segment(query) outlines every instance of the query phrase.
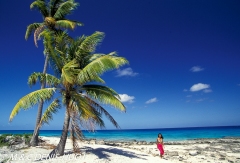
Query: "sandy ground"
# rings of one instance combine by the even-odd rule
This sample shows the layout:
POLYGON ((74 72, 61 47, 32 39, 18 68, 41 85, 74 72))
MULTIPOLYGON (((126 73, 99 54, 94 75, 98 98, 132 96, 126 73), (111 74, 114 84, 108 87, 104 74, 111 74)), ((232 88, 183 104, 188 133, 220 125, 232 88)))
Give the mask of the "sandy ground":
MULTIPOLYGON (((71 141, 67 140, 64 156, 53 158, 47 159, 48 154, 52 151, 51 146, 45 146, 31 147, 18 150, 11 149, 6 147, 1 148, 0 153, 0 162, 5 160, 5 162, 18 163, 30 163, 34 162, 39 163, 103 163, 155 163, 178 163, 182 162, 189 163, 196 163, 200 162, 205 163, 230 163, 228 162, 236 163, 240 163, 240 139, 227 141, 221 141, 220 139, 217 141, 208 142, 210 141, 197 142, 195 141, 184 143, 173 143, 175 144, 167 143, 165 145, 165 154, 163 160, 159 156, 159 152, 156 145, 138 145, 138 144, 126 146, 112 146, 106 145, 94 144, 83 142, 79 142, 79 146, 82 152, 81 154, 76 154, 72 153, 72 148, 71 141), (10 158, 7 162, 6 158, 10 158)), ((59 138, 47 137, 40 137, 48 144, 57 145, 59 138)))
MULTIPOLYGON (((32 147, 19 150, 11 150, 4 147, 5 152, 4 157, 6 158, 10 158, 10 160, 5 162, 18 163, 30 163, 34 162, 41 163, 111 163, 143 163, 141 162, 148 163, 159 162, 166 163, 170 163, 170 161, 164 160, 159 157, 155 157, 150 154, 141 151, 119 147, 107 146, 108 145, 89 144, 80 142, 79 147, 81 148, 82 154, 76 154, 72 153, 72 149, 71 140, 68 139, 66 144, 65 151, 65 155, 59 157, 47 159, 47 156, 52 150, 50 146, 44 146, 32 147)), ((40 137, 49 144, 57 145, 59 141, 59 138, 47 137, 40 137)))

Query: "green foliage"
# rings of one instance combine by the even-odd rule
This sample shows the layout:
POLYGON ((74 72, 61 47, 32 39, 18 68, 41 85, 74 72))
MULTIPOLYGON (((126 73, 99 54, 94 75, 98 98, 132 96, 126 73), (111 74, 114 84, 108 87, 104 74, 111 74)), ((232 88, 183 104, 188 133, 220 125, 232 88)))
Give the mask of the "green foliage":
POLYGON ((104 104, 106 104, 114 106, 116 108, 120 109, 121 111, 125 111, 125 106, 123 105, 119 99, 118 94, 112 89, 108 87, 99 85, 84 85, 82 88, 82 90, 85 90, 89 96, 104 104))
POLYGON ((32 134, 23 134, 23 137, 25 141, 25 145, 26 144, 30 145, 30 141, 31 141, 32 134))
POLYGON ((1 134, 0 136, 6 137, 7 136, 12 136, 14 134, 10 134, 6 133, 8 134, 1 134))
POLYGON ((44 81, 45 81, 47 86, 52 87, 56 86, 60 83, 59 79, 54 76, 53 75, 40 73, 35 72, 31 74, 28 79, 28 83, 30 86, 34 85, 39 81, 40 83, 44 81))
POLYGON ((106 35, 102 32, 96 31, 98 32, 96 32, 91 35, 86 37, 82 43, 80 45, 80 50, 85 52, 91 53, 95 52, 97 45, 99 45, 101 43, 105 36, 106 35))
MULTIPOLYGON (((93 124, 97 125, 100 127, 104 127, 104 123, 102 119, 102 115, 105 115, 115 127, 119 128, 119 126, 110 114, 96 102, 113 106, 121 111, 125 111, 125 106, 121 102, 118 93, 108 87, 99 84, 99 83, 103 84, 105 82, 99 76, 110 70, 116 69, 123 65, 127 64, 128 62, 125 58, 117 56, 116 52, 112 52, 108 54, 94 54, 96 48, 102 41, 104 37, 104 32, 96 32, 89 36, 83 36, 76 39, 72 42, 66 42, 66 37, 65 33, 59 34, 56 39, 55 49, 52 43, 47 44, 53 40, 45 39, 46 43, 51 50, 49 54, 53 60, 57 69, 61 72, 61 76, 58 80, 62 82, 59 84, 58 89, 62 96, 62 102, 66 107, 66 108, 73 119, 72 115, 77 115, 79 122, 79 124, 86 123, 93 124), (91 85, 88 83, 93 83, 97 83, 91 85)), ((52 115, 57 112, 57 107, 47 109, 43 115, 40 123, 48 123, 48 121, 52 119, 52 115)), ((44 31, 44 35, 49 36, 48 31, 44 31)), ((32 83, 35 83, 36 77, 32 78, 32 83)))
POLYGON ((58 109, 62 108, 61 107, 60 102, 58 99, 55 99, 49 106, 46 110, 42 116, 41 120, 38 127, 40 127, 45 123, 49 124, 49 121, 53 119, 53 114, 56 113, 57 113, 58 109))
POLYGON ((40 100, 46 101, 51 99, 56 89, 54 88, 46 88, 44 89, 43 89, 32 92, 25 96, 20 99, 13 109, 10 116, 9 121, 13 121, 11 120, 17 115, 21 108, 22 109, 28 109, 36 104, 40 102, 40 100))
POLYGON ((0 135, 0 147, 4 146, 8 146, 10 145, 9 141, 12 140, 20 139, 24 139, 25 144, 29 144, 28 145, 30 144, 30 139, 31 141, 32 134, 29 134, 25 133, 23 134, 4 134, 0 135), (7 136, 11 136, 10 137, 7 141, 7 138, 6 140, 7 136))
POLYGON ((32 32, 33 34, 33 30, 34 31, 38 28, 44 24, 41 23, 32 23, 34 24, 30 24, 27 28, 25 36, 26 41, 27 40, 31 34, 32 32))
POLYGON ((79 5, 79 3, 78 3, 73 0, 47 0, 49 1, 41 0, 36 0, 30 5, 30 9, 37 9, 41 13, 43 18, 43 22, 30 24, 27 28, 25 36, 26 41, 33 32, 34 34, 34 40, 36 47, 37 45, 37 39, 40 33, 46 28, 54 32, 57 32, 58 30, 67 29, 73 29, 77 26, 83 26, 83 23, 73 20, 69 20, 65 18, 68 15, 72 13, 72 11, 76 9, 79 5))
POLYGON ((6 137, 11 135, 9 134, 3 134, 1 135, 0 136, 0 147, 4 146, 8 146, 8 142, 6 141, 6 137))
POLYGON ((77 61, 78 60, 73 59, 73 60, 64 65, 62 69, 62 78, 64 83, 66 82, 70 84, 75 84, 76 82, 76 77, 79 72, 79 65, 77 61))
POLYGON ((122 66, 129 63, 128 62, 125 58, 116 56, 116 54, 117 53, 113 52, 107 55, 102 55, 98 57, 97 57, 88 64, 86 65, 78 75, 78 81, 81 85, 88 82, 94 81, 99 78, 99 76, 108 71, 119 68, 121 66, 122 66))
POLYGON ((57 11, 53 14, 55 15, 51 15, 57 20, 62 19, 67 15, 68 15, 74 10, 78 7, 79 3, 74 2, 74 0, 68 0, 64 2, 59 5, 58 10, 55 10, 57 11))
POLYGON ((35 8, 40 11, 43 16, 46 17, 48 16, 47 6, 45 2, 41 0, 37 0, 35 1, 30 5, 30 9, 31 9, 35 8))
MULTIPOLYGON (((29 85, 33 85, 37 82, 45 82, 49 88, 46 88, 32 92, 20 99, 18 103, 15 106, 10 116, 10 122, 20 109, 27 109, 40 102, 41 101, 54 100, 45 111, 40 121, 39 127, 53 119, 53 114, 57 112, 60 107, 59 97, 53 99, 55 93, 61 96, 62 102, 61 100, 62 105, 66 107, 66 115, 70 124, 69 126, 64 126, 64 134, 65 129, 71 131, 74 149, 74 151, 77 150, 77 146, 74 142, 76 139, 75 134, 80 139, 83 137, 80 126, 86 127, 91 130, 95 130, 95 126, 105 127, 102 116, 106 116, 115 127, 120 128, 115 119, 98 103, 110 105, 122 111, 125 111, 125 107, 120 100, 118 93, 111 88, 103 85, 106 82, 99 76, 110 70, 116 69, 128 63, 128 62, 125 58, 117 56, 116 52, 112 52, 108 54, 94 54, 97 46, 101 43, 104 37, 104 32, 96 32, 89 36, 84 36, 80 37, 75 40, 67 41, 69 37, 65 32, 60 32, 56 35, 56 31, 46 29, 37 35, 44 38, 45 53, 50 57, 54 72, 59 72, 59 76, 40 73, 32 73, 28 81, 29 85)), ((70 13, 70 9, 74 9, 71 3, 75 3, 74 0, 67 0, 66 2, 61 0, 51 0, 51 6, 59 2, 59 8, 54 15, 56 20, 70 13)), ((69 21, 63 21, 58 23, 65 27, 73 27, 74 24, 65 25, 63 24, 69 21)), ((26 137, 26 140, 30 137, 26 137)))

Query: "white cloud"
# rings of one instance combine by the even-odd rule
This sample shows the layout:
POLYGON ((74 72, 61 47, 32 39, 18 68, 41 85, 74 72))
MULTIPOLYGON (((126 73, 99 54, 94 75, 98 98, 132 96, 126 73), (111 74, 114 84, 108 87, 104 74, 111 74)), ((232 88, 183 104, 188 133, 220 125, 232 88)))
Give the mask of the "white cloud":
POLYGON ((146 104, 148 104, 153 103, 158 101, 156 97, 151 99, 147 101, 146 100, 146 104))
POLYGON ((133 103, 135 98, 134 96, 130 96, 126 94, 119 94, 121 102, 126 103, 133 103))
POLYGON ((190 89, 190 91, 194 92, 197 91, 203 90, 211 87, 209 86, 211 85, 200 83, 196 84, 194 84, 190 89))
POLYGON ((118 69, 117 72, 117 77, 126 76, 135 76, 139 74, 135 72, 133 72, 132 68, 126 68, 122 70, 118 69))
POLYGON ((191 68, 190 71, 195 72, 199 72, 204 70, 204 68, 202 68, 199 66, 195 66, 191 68))

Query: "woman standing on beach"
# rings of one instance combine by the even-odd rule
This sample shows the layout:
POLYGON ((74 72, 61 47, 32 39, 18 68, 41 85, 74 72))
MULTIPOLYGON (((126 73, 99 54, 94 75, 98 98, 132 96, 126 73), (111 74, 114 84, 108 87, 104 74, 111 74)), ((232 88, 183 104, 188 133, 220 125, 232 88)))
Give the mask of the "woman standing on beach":
POLYGON ((158 136, 156 144, 157 144, 157 148, 159 149, 160 153, 160 158, 162 158, 164 154, 164 151, 163 146, 164 148, 163 138, 162 134, 159 133, 158 136))

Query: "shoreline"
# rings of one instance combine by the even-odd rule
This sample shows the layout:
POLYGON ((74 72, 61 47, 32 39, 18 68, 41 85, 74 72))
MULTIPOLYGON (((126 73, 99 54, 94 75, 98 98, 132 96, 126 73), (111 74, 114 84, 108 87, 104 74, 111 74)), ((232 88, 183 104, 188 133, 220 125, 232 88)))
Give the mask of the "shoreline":
MULTIPOLYGON (((98 130, 94 131, 96 132, 91 132, 84 130, 83 129, 83 133, 85 137, 85 139, 89 139, 106 140, 117 141, 121 140, 122 141, 145 141, 150 142, 155 141, 158 134, 158 133, 162 133, 165 139, 163 140, 168 141, 181 141, 199 139, 213 138, 236 137, 240 137, 240 126, 217 126, 219 127, 213 126, 215 127, 197 127, 169 128, 165 128, 143 129, 120 129, 98 130)), ((40 130, 40 136, 55 137, 60 137, 62 132, 61 130, 40 130)), ((34 130, 0 130, 0 134, 12 133, 13 134, 32 134, 34 130)))
MULTIPOLYGON (((114 142, 146 142, 148 144, 154 143, 155 141, 140 140, 132 138, 126 138, 116 139, 110 138, 110 141, 109 138, 86 138, 86 137, 82 139, 85 141, 95 140, 97 141, 114 142)), ((173 139, 168 139, 164 141, 166 142, 179 142, 190 141, 207 140, 229 139, 240 139, 240 136, 222 136, 224 137, 207 138, 209 137, 199 138, 189 138, 173 139)), ((39 135, 39 137, 54 138, 59 138, 62 136, 60 135, 39 135)), ((7 133, 6 134, 11 135, 19 135, 19 134, 13 133, 15 134, 7 133)), ((22 135, 26 133, 20 133, 21 136, 22 135)), ((0 134, 0 136, 5 134, 6 133, 0 134)))
MULTIPOLYGON (((85 140, 81 142, 79 140, 79 147, 83 153, 75 157, 76 155, 72 153, 71 146, 71 140, 68 138, 66 145, 65 152, 66 155, 49 160, 45 158, 51 151, 54 146, 58 144, 60 138, 56 137, 51 137, 39 136, 44 142, 41 146, 25 148, 21 149, 4 147, 0 148, 0 155, 4 156, 8 156, 12 155, 15 160, 11 160, 11 163, 19 162, 39 162, 48 163, 52 162, 57 163, 62 160, 65 162, 79 162, 104 163, 111 162, 116 163, 129 162, 134 163, 149 162, 178 163, 182 162, 189 163, 193 162, 212 163, 218 162, 219 163, 231 162, 236 163, 240 163, 240 138, 238 137, 210 139, 200 139, 180 141, 168 141, 164 142, 165 146, 165 152, 164 159, 160 159, 158 150, 156 146, 155 142, 149 143, 142 141, 107 141, 92 139, 85 140), (26 157, 20 158, 22 155, 26 157), (39 156, 37 161, 36 156, 39 156)), ((0 156, 0 162, 2 161, 0 156)))
MULTIPOLYGON (((164 142, 176 142, 191 141, 206 140, 212 140, 227 139, 240 139, 240 136, 225 136, 227 137, 215 138, 200 138, 188 139, 172 140, 168 140, 164 142)), ((155 141, 151 141, 139 140, 134 139, 123 141, 125 140, 119 139, 113 140, 109 140, 94 138, 85 138, 84 140, 88 141, 91 140, 103 140, 107 142, 115 141, 120 142, 130 142, 134 141, 135 143, 135 141, 139 142, 144 141, 150 143, 154 142, 155 141)), ((48 137, 59 138, 61 137, 51 136, 39 136, 42 137, 48 137)))

